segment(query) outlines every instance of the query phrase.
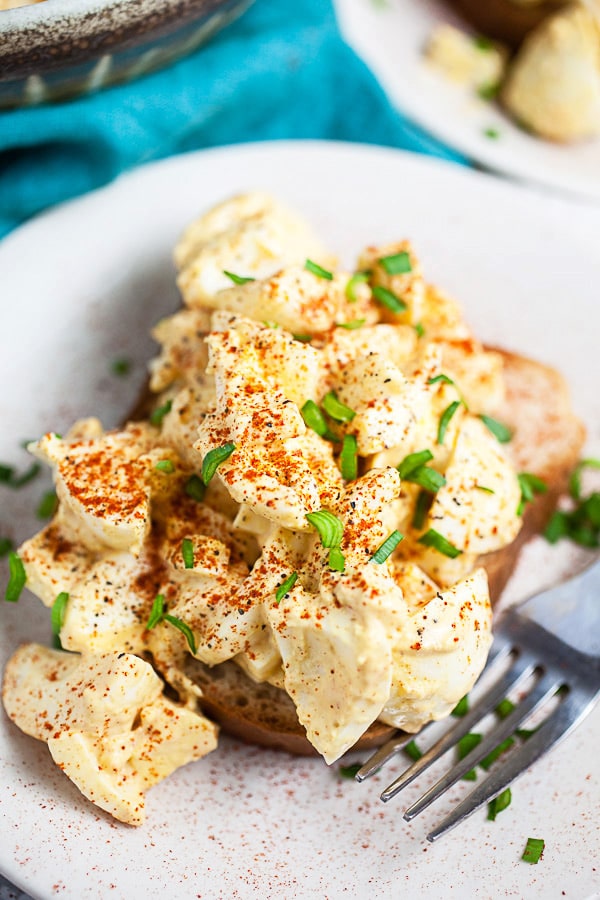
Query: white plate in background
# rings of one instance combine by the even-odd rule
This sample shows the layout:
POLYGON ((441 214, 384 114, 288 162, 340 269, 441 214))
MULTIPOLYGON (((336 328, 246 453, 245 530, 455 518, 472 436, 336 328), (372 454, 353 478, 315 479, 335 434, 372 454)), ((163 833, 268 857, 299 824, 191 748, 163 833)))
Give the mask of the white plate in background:
MULTIPOLYGON (((96 414, 111 426, 127 413, 144 378, 144 360, 152 353, 146 331, 159 316, 178 305, 170 259, 173 244, 185 224, 208 206, 235 192, 257 188, 271 191, 308 216, 325 240, 348 264, 365 244, 407 236, 413 238, 428 277, 461 300, 481 338, 546 360, 564 371, 572 384, 576 408, 589 424, 593 447, 600 436, 600 401, 593 376, 600 322, 600 260, 596 251, 600 210, 519 189, 490 177, 425 158, 379 148, 311 142, 281 142, 193 153, 140 169, 108 187, 42 216, 0 243, 0 274, 4 296, 0 351, 4 374, 0 403, 0 460, 26 465, 19 443, 51 427, 60 431, 77 415, 96 414), (111 374, 110 361, 124 356, 134 360, 133 374, 122 380, 111 374)), ((223 739, 215 753, 180 770, 148 793, 146 824, 136 829, 120 824, 87 802, 52 762, 45 746, 20 733, 0 710, 0 871, 35 898, 148 898, 316 898, 479 897, 590 897, 597 883, 598 820, 597 816, 599 709, 573 735, 513 786, 513 804, 492 823, 482 810, 433 846, 424 835, 469 787, 463 783, 411 824, 403 822, 401 810, 418 796, 419 788, 411 785, 403 796, 383 806, 377 794, 401 770, 398 762, 363 785, 341 780, 319 760, 298 759, 223 739), (519 861, 528 836, 545 838, 546 852, 537 867, 519 861)), ((48 610, 26 592, 16 606, 0 602, 0 667, 22 639, 50 640, 48 610)), ((36 481, 20 493, 1 488, 0 532, 21 539, 40 526, 31 513, 45 485, 36 481)), ((535 589, 565 562, 560 551, 538 541, 511 585, 514 597, 535 589)))
POLYGON ((527 182, 573 193, 593 201, 600 201, 600 138, 570 145, 559 145, 534 137, 516 126, 498 107, 478 98, 471 89, 455 84, 424 62, 423 49, 434 27, 441 21, 449 21, 466 31, 469 26, 442 0, 334 0, 341 29, 347 40, 371 68, 399 109, 431 134, 484 167, 527 182), (485 133, 490 127, 500 133, 497 139, 488 138, 485 133))

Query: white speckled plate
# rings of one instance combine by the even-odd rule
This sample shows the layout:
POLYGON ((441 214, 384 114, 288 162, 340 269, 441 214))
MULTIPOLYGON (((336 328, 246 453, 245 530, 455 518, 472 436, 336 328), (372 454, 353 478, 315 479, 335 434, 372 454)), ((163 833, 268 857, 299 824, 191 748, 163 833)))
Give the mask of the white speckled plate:
MULTIPOLYGON (((576 407, 589 423, 593 447, 599 441, 600 401, 590 375, 597 359, 600 210, 555 198, 547 198, 459 168, 389 150, 337 144, 283 143, 235 147, 183 156, 136 171, 103 190, 44 215, 0 244, 3 305, 0 351, 4 373, 0 404, 0 460, 27 465, 19 443, 51 427, 61 432, 76 415, 96 413, 110 426, 126 414, 144 378, 144 361, 152 350, 146 335, 150 324, 177 304, 169 253, 182 226, 201 210, 232 192, 253 188, 269 189, 309 216, 330 245, 347 261, 366 243, 408 235, 414 239, 429 277, 462 299, 481 337, 536 356, 562 368, 572 383, 576 407), (112 375, 110 361, 125 357, 135 362, 129 377, 112 375)), ((136 829, 119 824, 87 802, 53 764, 45 746, 24 736, 0 712, 0 871, 36 898, 252 898, 471 897, 590 897, 597 883, 599 783, 596 746, 600 735, 600 709, 573 736, 513 786, 513 804, 492 824, 482 811, 438 843, 428 846, 424 835, 468 785, 458 785, 445 800, 409 825, 402 820, 403 800, 381 805, 377 794, 399 768, 398 763, 363 785, 344 780, 318 760, 301 760, 224 740, 214 754, 179 771, 148 794, 146 825, 136 829), (530 867, 519 859, 528 836, 545 838, 546 852, 540 865, 530 867)), ((48 613, 26 594, 17 605, 0 605, 0 667, 19 640, 49 640, 48 613)), ((18 493, 1 488, 0 533, 20 539, 37 526, 30 512, 47 485, 37 480, 18 493)), ((571 559, 538 541, 511 585, 513 599, 540 585, 571 559)), ((410 786, 405 801, 415 800, 418 788, 410 786)))
POLYGON ((397 106, 412 119, 438 138, 485 167, 527 182, 573 193, 600 202, 600 138, 573 145, 558 145, 537 138, 516 127, 499 108, 474 96, 472 91, 450 82, 423 62, 423 48, 435 25, 441 21, 449 21, 466 30, 466 26, 443 0, 334 0, 344 36, 373 70, 397 106), (491 128, 499 133, 498 140, 491 139, 484 133, 491 128))

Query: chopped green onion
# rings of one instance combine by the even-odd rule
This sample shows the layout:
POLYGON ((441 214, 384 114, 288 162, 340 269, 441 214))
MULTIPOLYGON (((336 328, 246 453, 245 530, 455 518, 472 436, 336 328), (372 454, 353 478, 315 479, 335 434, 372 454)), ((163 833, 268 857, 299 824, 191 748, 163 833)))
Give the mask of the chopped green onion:
POLYGON ((410 472, 404 479, 410 483, 414 483, 418 485, 431 493, 435 493, 446 484, 446 479, 440 473, 433 469, 426 466, 421 466, 410 472))
POLYGON ((24 486, 31 481, 40 473, 41 469, 40 463, 36 461, 31 464, 27 470, 20 475, 16 475, 13 467, 4 464, 0 464, 0 483, 5 483, 9 488, 18 489, 24 486))
POLYGON ((495 713, 499 716, 500 719, 505 719, 512 713, 515 708, 515 704, 508 698, 504 698, 498 705, 495 709, 495 713))
POLYGON ((271 320, 264 320, 263 323, 266 327, 273 329, 277 329, 281 326, 275 321, 271 320))
POLYGON ((390 290, 382 286, 376 286, 372 288, 372 295, 376 301, 394 313, 399 313, 403 312, 408 308, 406 303, 390 290))
POLYGON ((469 709, 469 702, 468 695, 465 695, 457 704, 453 710, 452 709, 451 715, 455 717, 462 717, 468 713, 469 709))
POLYGON ((371 558, 371 561, 379 564, 383 564, 393 552, 405 536, 395 529, 378 548, 371 558))
POLYGON ((380 258, 378 262, 382 266, 386 273, 391 275, 404 274, 408 273, 412 271, 412 266, 409 253, 405 251, 400 252, 380 258))
POLYGON ((513 737, 508 737, 490 752, 479 764, 486 772, 500 756, 507 750, 515 744, 513 737))
POLYGON ((418 530, 422 528, 432 501, 432 496, 428 492, 420 491, 417 497, 413 518, 411 523, 412 527, 418 530))
POLYGON ((434 458, 433 454, 430 450, 426 449, 425 450, 414 452, 406 456, 402 462, 396 467, 402 479, 406 479, 407 475, 419 468, 434 458))
POLYGON ((356 291, 357 285, 367 283, 369 278, 369 273, 365 272, 356 272, 351 277, 347 283, 345 290, 345 294, 348 301, 351 303, 357 302, 358 298, 356 291))
MULTIPOLYGON (((482 735, 475 733, 468 733, 459 739, 457 746, 458 759, 461 760, 467 756, 482 740, 482 735)), ((477 776, 474 769, 466 773, 463 777, 464 780, 476 780, 477 776)))
POLYGON ((234 442, 228 442, 223 445, 209 451, 203 459, 201 476, 203 482, 207 487, 215 474, 219 466, 231 456, 237 447, 234 442))
POLYGON ((27 578, 24 566, 22 560, 16 552, 11 551, 8 558, 9 564, 9 579, 6 587, 5 596, 5 600, 9 602, 17 602, 25 585, 27 578))
POLYGON ((322 407, 329 416, 336 421, 341 422, 351 422, 357 413, 340 401, 337 397, 334 391, 329 391, 323 398, 322 403, 322 407))
POLYGON ((488 803, 488 810, 487 819, 494 822, 498 814, 510 805, 512 798, 510 787, 505 789, 498 796, 488 803))
POLYGON ((359 762, 348 766, 339 765, 338 769, 340 777, 347 779, 353 779, 364 764, 359 762))
POLYGON ((443 412, 440 418, 437 437, 437 443, 442 445, 444 440, 448 426, 452 418, 461 404, 461 401, 453 401, 443 412))
POLYGON ((581 500, 581 473, 586 468, 600 469, 600 459, 590 458, 580 460, 569 477, 569 491, 574 500, 581 500))
POLYGON ((294 333, 293 336, 294 340, 303 343, 309 343, 313 340, 313 335, 306 333, 294 333))
POLYGON ((0 558, 7 556, 9 552, 13 549, 13 542, 10 538, 4 537, 0 537, 0 558))
POLYGON ((242 276, 236 274, 223 269, 223 274, 231 280, 234 284, 239 285, 255 281, 255 278, 242 276))
POLYGON ((512 430, 502 423, 489 416, 484 415, 480 415, 479 418, 488 429, 496 438, 501 443, 506 443, 510 442, 513 436, 512 430))
POLYGON ((490 494, 495 494, 494 490, 486 486, 475 483, 474 487, 477 489, 490 494))
POLYGON ((343 524, 339 518, 329 511, 323 509, 315 512, 304 515, 309 522, 318 532, 321 539, 322 547, 329 548, 339 547, 343 536, 343 524))
POLYGON ((329 555, 329 566, 331 570, 338 571, 343 573, 345 569, 345 558, 339 546, 330 548, 329 555))
POLYGON ((318 277, 328 280, 333 280, 333 274, 316 263, 307 258, 304 268, 318 277))
POLYGON ((43 495, 38 505, 36 512, 36 516, 40 519, 46 519, 52 517, 56 511, 58 504, 58 500, 55 491, 50 491, 43 495))
POLYGON ((556 509, 552 515, 543 533, 547 541, 554 545, 560 538, 568 536, 570 528, 570 524, 569 515, 565 512, 556 509))
POLYGON ((478 86, 477 93, 481 99, 488 101, 495 99, 497 97, 500 90, 500 82, 489 82, 489 83, 478 86))
POLYGON ((518 474, 518 480, 521 491, 521 497, 517 511, 517 515, 521 515, 526 503, 533 501, 535 494, 543 493, 547 492, 548 488, 547 484, 539 477, 530 473, 523 472, 518 474))
POLYGON ((170 411, 172 407, 172 400, 169 399, 162 405, 153 410, 149 418, 151 424, 157 427, 161 425, 164 418, 170 411))
POLYGON ((490 139, 495 140, 499 138, 500 134, 499 130, 495 128, 489 127, 484 130, 484 135, 490 139))
POLYGON ((10 484, 13 478, 14 472, 14 467, 6 464, 0 464, 0 483, 10 484))
POLYGON ((543 839, 529 838, 528 837, 526 846, 521 859, 526 862, 533 864, 537 864, 542 856, 545 847, 545 843, 543 839))
POLYGON ((420 322, 414 325, 414 327, 418 338, 422 338, 424 336, 425 332, 424 326, 420 322))
POLYGON ((194 551, 193 544, 192 540, 188 538, 184 538, 182 542, 182 556, 184 563, 184 567, 187 569, 192 569, 194 566, 194 551))
POLYGON ((293 587, 298 579, 298 573, 294 572, 287 577, 284 581, 277 589, 275 595, 278 605, 286 595, 293 587))
POLYGON ((113 360, 111 364, 111 369, 112 373, 118 377, 124 377, 130 373, 132 365, 131 360, 124 358, 113 360))
POLYGON ((347 481, 354 481, 357 477, 358 471, 357 441, 355 435, 345 435, 343 440, 342 447, 339 459, 342 477, 347 481))
POLYGON ((346 322, 340 322, 336 323, 337 327, 343 328, 347 330, 355 330, 361 328, 365 323, 367 319, 361 318, 363 319, 357 319, 346 322))
POLYGON ((163 619, 165 598, 163 594, 158 594, 154 599, 149 618, 146 627, 149 630, 155 627, 163 619))
POLYGON ((418 747, 414 739, 404 745, 403 750, 413 761, 417 761, 422 757, 423 753, 418 747))
POLYGON ((434 529, 429 529, 426 533, 419 538, 418 542, 425 546, 430 547, 450 558, 455 558, 461 555, 462 551, 456 547, 442 535, 434 529))
POLYGON ((312 400, 307 400, 300 410, 301 414, 306 425, 318 434, 319 436, 324 437, 328 430, 327 422, 319 406, 312 400))
POLYGON ((155 469, 162 472, 166 474, 172 474, 175 470, 175 466, 172 460, 168 459, 163 459, 156 462, 155 469))
POLYGON ((455 383, 450 377, 443 373, 428 379, 427 384, 432 385, 438 383, 442 383, 456 386, 455 383))
POLYGON ((200 477, 196 474, 192 474, 187 481, 184 488, 186 494, 196 501, 198 502, 202 502, 205 495, 206 487, 200 477))
POLYGON ((69 593, 65 592, 60 592, 53 603, 51 609, 51 625, 53 635, 58 638, 60 634, 64 621, 66 613, 66 609, 69 599, 69 593))
POLYGON ((493 49, 494 45, 490 39, 485 36, 474 36, 472 40, 475 47, 481 50, 486 51, 493 49))
POLYGON ((194 635, 190 627, 178 617, 165 613, 162 618, 179 630, 186 638, 191 653, 195 655, 197 649, 194 635))

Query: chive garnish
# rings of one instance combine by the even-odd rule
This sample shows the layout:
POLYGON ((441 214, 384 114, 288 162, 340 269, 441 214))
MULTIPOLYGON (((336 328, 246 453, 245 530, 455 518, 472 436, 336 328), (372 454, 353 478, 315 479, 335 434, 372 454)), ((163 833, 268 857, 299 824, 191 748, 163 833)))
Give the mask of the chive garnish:
POLYGON ((495 713, 499 716, 500 720, 506 718, 511 714, 515 708, 514 704, 509 698, 504 698, 497 706, 495 709, 495 713))
POLYGON ((468 713, 469 709, 469 702, 468 695, 465 695, 457 704, 453 710, 452 709, 451 715, 455 717, 462 717, 468 713))
POLYGON ((482 99, 488 101, 495 99, 497 97, 500 90, 500 82, 489 82, 489 83, 479 86, 477 90, 478 96, 482 99))
POLYGON ((207 486, 215 474, 219 466, 231 456, 236 448, 235 443, 228 442, 223 445, 209 451, 203 459, 201 476, 203 483, 207 486))
POLYGON ((495 492, 494 490, 486 486, 475 483, 474 487, 479 490, 490 494, 494 494, 495 492))
POLYGON ((346 481, 354 481, 357 477, 358 471, 357 441, 355 435, 345 435, 343 441, 339 459, 340 463, 340 468, 342 476, 346 481))
POLYGON ((56 511, 58 504, 58 500, 55 491, 50 491, 43 495, 38 505, 36 512, 36 516, 40 519, 46 519, 52 517, 56 511))
POLYGON ((287 577, 284 581, 277 589, 275 595, 278 605, 286 595, 293 587, 298 579, 298 573, 294 572, 287 577))
POLYGON ((161 425, 164 418, 170 411, 172 407, 172 400, 169 399, 159 407, 153 410, 149 418, 151 424, 157 427, 161 425))
POLYGON ((347 766, 339 765, 338 770, 340 777, 347 779, 353 779, 362 767, 363 763, 358 763, 352 764, 347 766))
MULTIPOLYGON (((457 746, 458 759, 461 760, 467 756, 482 740, 482 735, 475 733, 468 733, 459 739, 457 746)), ((463 779, 470 781, 476 780, 477 776, 475 771, 473 768, 463 776, 463 779)))
POLYGON ((294 340, 303 343, 309 343, 313 340, 313 335, 306 333, 294 333, 293 336, 294 340))
POLYGON ((322 546, 326 548, 339 547, 343 536, 343 525, 340 519, 332 513, 324 509, 304 515, 309 522, 318 532, 321 539, 322 546))
POLYGON ((312 400, 307 400, 300 410, 301 414, 306 425, 318 434, 319 436, 324 437, 328 429, 326 420, 319 406, 312 400))
POLYGON ((409 253, 405 251, 400 252, 380 258, 379 263, 383 268, 387 274, 393 275, 410 273, 412 270, 412 266, 409 253))
POLYGON ((535 475, 527 472, 518 473, 518 480, 521 491, 521 498, 517 510, 517 515, 521 515, 527 502, 533 501, 535 494, 545 493, 548 489, 547 484, 542 479, 535 475))
POLYGON ((450 558, 455 558, 462 554, 462 551, 456 547, 442 535, 434 529, 430 529, 418 539, 418 542, 426 546, 434 549, 446 556, 450 558))
POLYGON ((432 496, 428 492, 420 491, 417 497, 413 518, 411 523, 412 527, 418 530, 422 528, 432 501, 432 496))
POLYGON ((473 37, 473 42, 474 46, 483 51, 488 51, 494 48, 494 44, 490 39, 485 36, 478 35, 473 37))
POLYGON ((490 752, 479 764, 486 772, 498 758, 507 750, 514 745, 514 740, 512 737, 508 737, 490 752))
POLYGON ((422 338, 424 336, 425 332, 424 326, 419 322, 414 325, 414 328, 418 338, 422 338))
POLYGON ((500 137, 500 133, 498 129, 492 128, 491 127, 484 130, 484 135, 490 139, 495 140, 500 137))
POLYGON ((425 450, 414 452, 406 456, 397 467, 401 479, 406 479, 409 474, 427 463, 434 458, 433 454, 430 450, 426 449, 425 450))
POLYGON ((59 638, 66 614, 66 609, 69 599, 69 593, 65 592, 60 592, 53 603, 51 609, 51 622, 52 632, 55 638, 59 638))
POLYGON ((9 578, 5 592, 5 600, 9 602, 17 602, 25 585, 27 578, 24 566, 22 560, 16 552, 11 551, 8 558, 9 566, 9 578))
POLYGON ((427 382, 428 385, 432 385, 438 383, 442 383, 456 386, 455 383, 450 377, 443 373, 441 373, 436 376, 429 378, 427 382))
POLYGON ((37 476, 41 470, 41 464, 37 461, 32 463, 28 469, 20 475, 16 475, 14 467, 4 464, 0 464, 0 483, 4 484, 11 488, 16 489, 23 487, 37 476))
POLYGON ((172 474, 175 470, 175 466, 172 460, 168 459, 163 459, 156 462, 155 469, 162 472, 166 474, 172 474))
POLYGON ((333 280, 333 274, 316 263, 309 259, 306 259, 304 268, 308 271, 317 276, 326 280, 333 280))
POLYGON ((395 313, 400 313, 406 311, 408 305, 392 291, 382 286, 376 286, 372 288, 372 294, 375 300, 383 306, 395 313))
POLYGON ((361 318, 363 319, 357 319, 346 322, 340 322, 336 323, 336 326, 348 330, 356 330, 362 327, 365 323, 367 319, 361 318))
POLYGON ((435 493, 446 484, 446 479, 436 470, 426 466, 420 466, 405 476, 405 480, 418 485, 431 493, 435 493))
POLYGON ((236 274, 226 270, 223 270, 223 274, 231 280, 234 284, 238 285, 242 285, 246 283, 255 281, 255 278, 242 276, 236 274))
POLYGON ((480 415, 479 417, 489 430, 496 438, 501 443, 507 443, 511 441, 513 433, 507 426, 491 417, 486 415, 480 415))
POLYGON ((437 443, 442 445, 444 440, 448 426, 452 418, 461 404, 461 401, 453 401, 443 412, 440 418, 437 437, 437 443))
POLYGON ((111 372, 118 377, 125 377, 130 373, 132 365, 131 360, 124 358, 120 358, 112 361, 111 366, 111 372))
POLYGON ((394 530, 378 548, 371 558, 371 561, 379 564, 383 564, 393 552, 402 540, 404 537, 398 530, 394 530))
POLYGON ((351 303, 355 303, 358 299, 356 292, 356 287, 360 284, 368 283, 369 275, 371 273, 363 272, 356 272, 351 277, 347 283, 345 290, 346 299, 351 303))
POLYGON ((338 399, 334 391, 329 391, 323 398, 322 403, 322 407, 329 416, 336 421, 346 423, 352 421, 357 413, 338 399))
POLYGON ((14 473, 14 469, 12 466, 5 464, 0 464, 0 483, 9 484, 11 483, 14 473))
POLYGON ((422 757, 423 753, 418 747, 414 739, 413 739, 402 748, 405 753, 414 761, 418 760, 422 757))
POLYGON ((331 548, 329 552, 329 566, 332 570, 341 572, 343 573, 345 569, 345 559, 339 546, 331 548))
POLYGON ((179 618, 170 614, 165 611, 165 600, 164 595, 158 594, 154 600, 149 618, 146 627, 149 631, 162 621, 165 621, 177 628, 186 638, 190 650, 192 654, 196 654, 196 644, 194 634, 188 625, 179 618))
POLYGON ((13 550, 14 545, 12 539, 5 537, 0 537, 0 558, 7 556, 10 551, 13 550))
POLYGON ((533 864, 537 864, 542 856, 545 847, 545 843, 543 839, 529 838, 528 837, 526 846, 521 859, 526 862, 533 864))
POLYGON ((196 474, 192 474, 187 481, 184 488, 186 494, 196 501, 198 502, 202 502, 205 495, 206 487, 200 477, 196 474))
POLYGON ((510 787, 505 789, 498 796, 488 803, 488 810, 487 819, 494 822, 498 814, 510 805, 512 798, 510 787))
POLYGON ((194 552, 193 543, 190 538, 184 538, 182 542, 182 556, 185 569, 192 569, 194 566, 194 552))

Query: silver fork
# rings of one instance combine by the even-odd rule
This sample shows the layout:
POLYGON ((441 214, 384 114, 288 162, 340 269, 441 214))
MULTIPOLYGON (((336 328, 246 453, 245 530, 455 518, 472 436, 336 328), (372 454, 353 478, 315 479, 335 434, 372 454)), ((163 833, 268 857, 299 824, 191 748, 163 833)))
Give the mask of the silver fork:
MULTIPOLYGON (((500 757, 483 780, 478 774, 478 786, 426 837, 432 842, 457 825, 484 804, 494 799, 538 759, 571 732, 591 710, 600 697, 600 563, 597 558, 584 572, 508 610, 498 624, 484 674, 493 683, 463 716, 381 793, 381 800, 390 800, 448 751, 479 722, 496 708, 509 692, 533 682, 508 715, 496 724, 475 747, 405 811, 404 818, 409 821, 424 810, 514 733, 528 716, 544 712, 544 706, 552 707, 543 721, 517 749, 500 757)), ((362 782, 388 762, 416 736, 399 732, 381 748, 357 771, 356 780, 362 782)), ((428 733, 429 725, 419 732, 419 738, 428 733)))

